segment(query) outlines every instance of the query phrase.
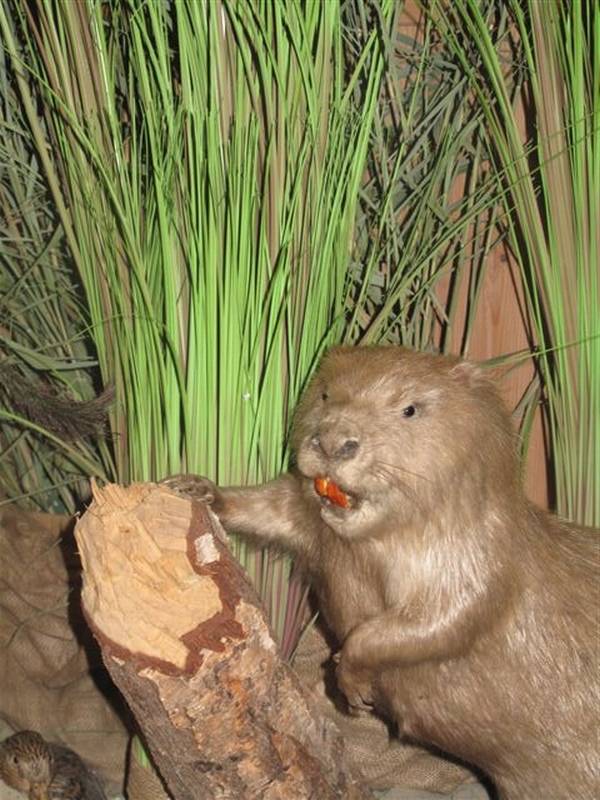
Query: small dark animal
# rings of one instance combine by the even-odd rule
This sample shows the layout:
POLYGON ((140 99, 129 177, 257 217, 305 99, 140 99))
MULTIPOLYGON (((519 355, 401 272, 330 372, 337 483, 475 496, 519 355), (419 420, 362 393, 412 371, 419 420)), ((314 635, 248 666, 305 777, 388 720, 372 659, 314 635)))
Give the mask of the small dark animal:
POLYGON ((96 397, 86 401, 79 401, 65 394, 59 394, 54 387, 44 380, 28 377, 15 365, 5 361, 0 362, 0 399, 25 419, 47 430, 66 441, 75 441, 88 436, 102 436, 106 434, 109 409, 114 399, 114 387, 109 387, 96 397))
POLYGON ((598 720, 599 716, 598 655, 599 650, 598 531, 579 527, 542 512, 527 500, 520 485, 516 437, 494 386, 475 365, 450 358, 385 347, 371 348, 336 348, 327 355, 298 408, 292 442, 297 456, 297 470, 257 488, 218 488, 206 480, 182 475, 169 483, 209 501, 226 529, 274 543, 294 553, 313 583, 324 616, 341 644, 336 678, 352 707, 374 707, 394 719, 405 733, 479 766, 491 776, 504 800, 590 800, 600 796, 598 720))
POLYGON ((45 741, 39 733, 32 731, 22 731, 7 738, 0 745, 0 778, 10 787, 27 794, 29 800, 106 800, 106 796, 98 779, 77 754, 65 747, 45 741))

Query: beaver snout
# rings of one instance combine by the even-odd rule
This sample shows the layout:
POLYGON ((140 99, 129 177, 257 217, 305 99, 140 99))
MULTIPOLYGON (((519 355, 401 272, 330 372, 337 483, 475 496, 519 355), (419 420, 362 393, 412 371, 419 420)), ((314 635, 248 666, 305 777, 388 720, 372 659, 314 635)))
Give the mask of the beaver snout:
POLYGON ((311 439, 311 444, 314 449, 322 452, 327 458, 335 461, 348 460, 354 458, 359 449, 359 442, 357 438, 334 434, 322 435, 316 432, 311 439))

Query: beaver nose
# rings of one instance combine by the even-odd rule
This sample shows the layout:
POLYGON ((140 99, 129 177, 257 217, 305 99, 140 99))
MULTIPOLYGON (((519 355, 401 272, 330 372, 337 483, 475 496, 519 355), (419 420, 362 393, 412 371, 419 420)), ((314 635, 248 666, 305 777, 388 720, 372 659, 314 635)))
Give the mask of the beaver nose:
POLYGON ((323 437, 316 433, 311 439, 311 443, 314 448, 319 449, 329 458, 336 460, 349 460, 354 457, 359 448, 359 441, 354 438, 343 439, 340 445, 339 439, 333 439, 327 436, 323 437))

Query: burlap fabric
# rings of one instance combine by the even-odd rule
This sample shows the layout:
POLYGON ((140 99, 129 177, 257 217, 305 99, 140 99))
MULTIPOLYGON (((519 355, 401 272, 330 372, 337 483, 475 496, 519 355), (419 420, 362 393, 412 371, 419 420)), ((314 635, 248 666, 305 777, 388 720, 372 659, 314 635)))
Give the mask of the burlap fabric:
POLYGON ((324 665, 330 659, 331 653, 330 647, 319 627, 314 625, 305 635, 299 646, 293 662, 294 668, 303 683, 315 691, 322 713, 333 719, 344 736, 350 761, 356 772, 371 789, 381 789, 399 787, 428 790, 441 793, 450 793, 463 784, 475 780, 475 776, 465 768, 417 746, 403 742, 391 736, 384 722, 372 716, 351 717, 340 710, 340 698, 335 696, 335 689, 324 665))
POLYGON ((122 791, 128 735, 122 717, 126 712, 101 663, 99 652, 81 616, 78 599, 79 569, 68 519, 52 515, 23 513, 11 505, 0 508, 0 715, 14 730, 31 729, 39 731, 45 738, 68 745, 99 771, 106 780, 110 791, 122 791))

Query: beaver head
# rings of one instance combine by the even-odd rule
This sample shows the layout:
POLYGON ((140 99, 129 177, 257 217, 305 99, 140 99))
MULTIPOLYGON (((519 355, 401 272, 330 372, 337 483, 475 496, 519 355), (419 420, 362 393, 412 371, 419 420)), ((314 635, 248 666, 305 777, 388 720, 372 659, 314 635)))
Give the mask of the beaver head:
POLYGON ((507 495, 518 488, 515 434, 494 385, 477 365, 451 357, 410 351, 400 347, 378 347, 337 347, 328 352, 308 387, 297 411, 292 439, 299 470, 320 504, 322 520, 344 537, 368 536, 389 525, 425 524, 427 519, 468 492, 470 504, 484 502, 500 481, 507 495))

